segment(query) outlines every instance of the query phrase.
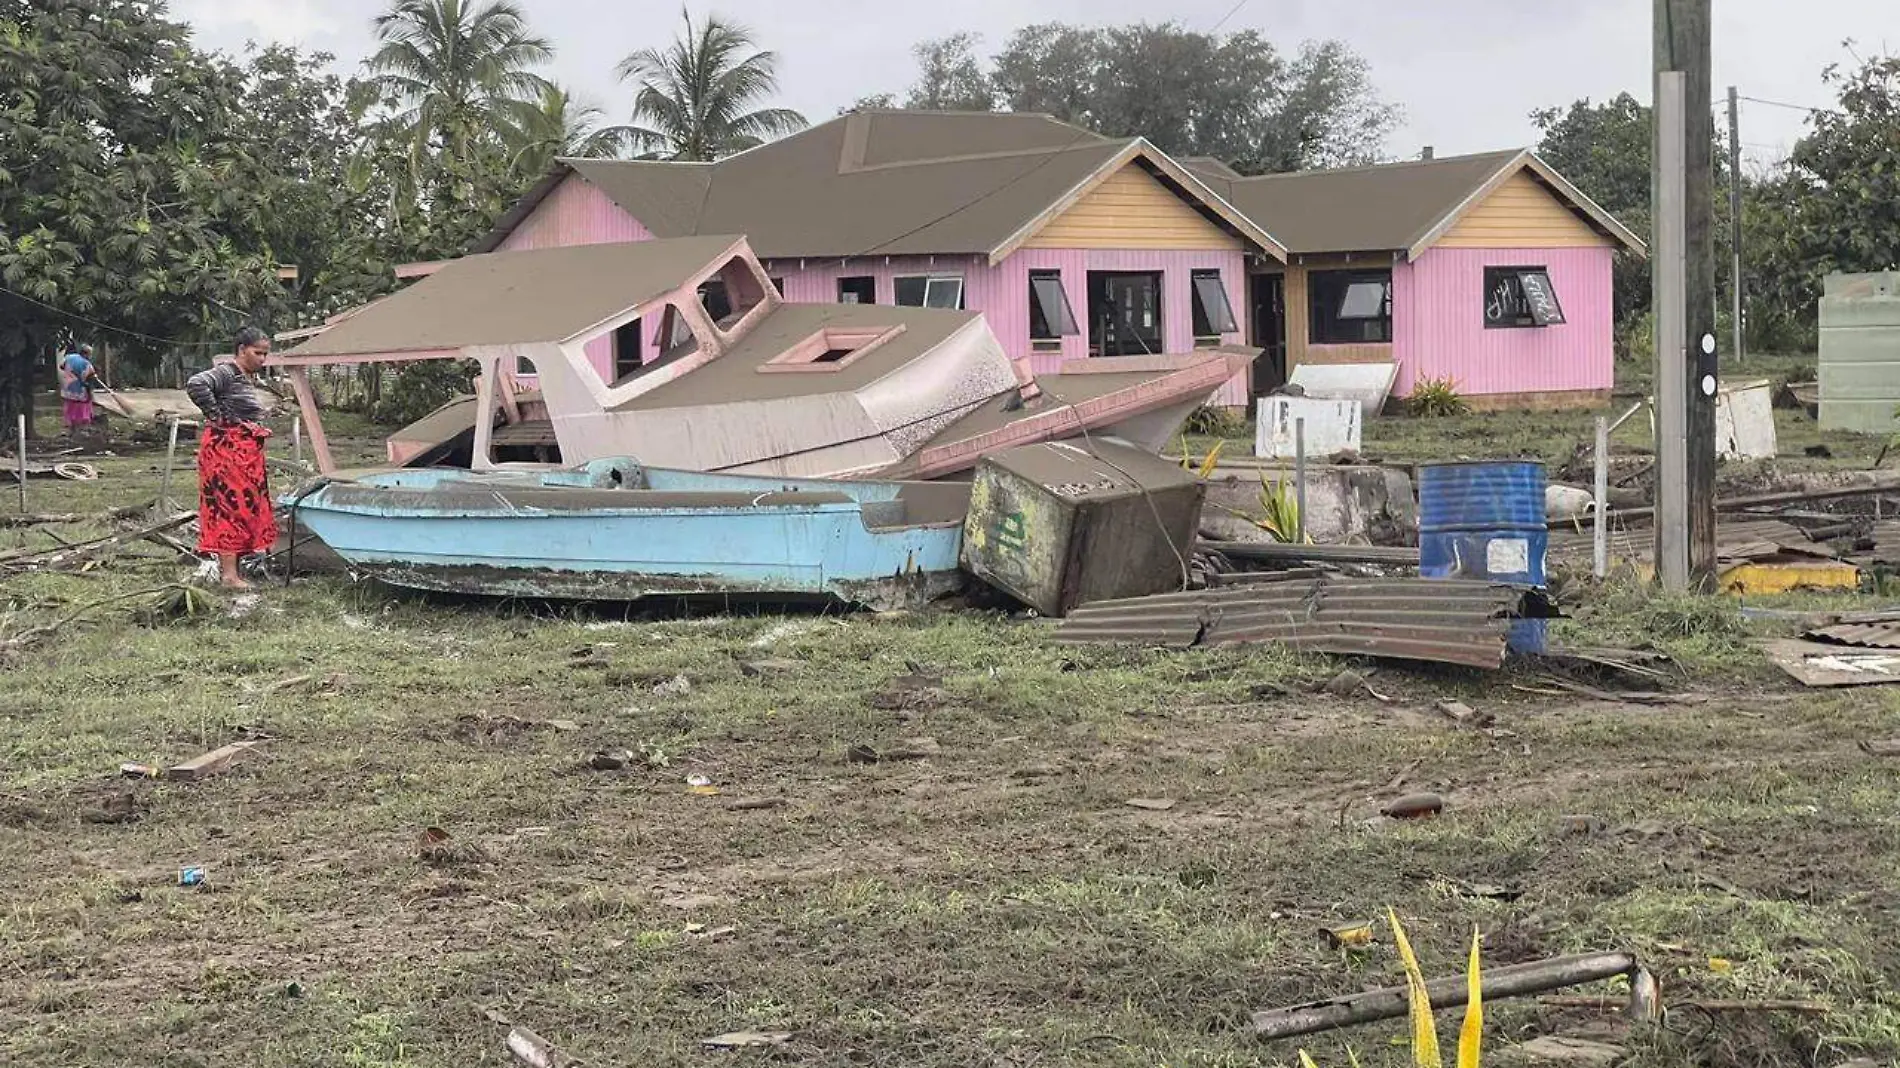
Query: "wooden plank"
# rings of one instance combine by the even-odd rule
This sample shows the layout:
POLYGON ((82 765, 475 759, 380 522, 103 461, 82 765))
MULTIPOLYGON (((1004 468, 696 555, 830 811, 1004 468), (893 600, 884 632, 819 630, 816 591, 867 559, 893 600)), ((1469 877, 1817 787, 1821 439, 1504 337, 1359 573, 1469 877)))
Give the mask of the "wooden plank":
POLYGON ((198 781, 217 775, 228 769, 232 762, 261 743, 257 742, 237 742, 219 748, 167 769, 164 773, 164 778, 179 781, 198 781))

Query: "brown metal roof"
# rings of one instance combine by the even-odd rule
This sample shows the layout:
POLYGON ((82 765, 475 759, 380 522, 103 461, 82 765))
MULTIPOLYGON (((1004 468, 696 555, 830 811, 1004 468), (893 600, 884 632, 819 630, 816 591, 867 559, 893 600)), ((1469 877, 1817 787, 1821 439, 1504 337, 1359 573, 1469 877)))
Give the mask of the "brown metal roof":
POLYGON ((677 240, 587 245, 471 256, 448 262, 438 271, 371 305, 283 355, 290 357, 358 355, 452 349, 473 345, 521 344, 562 341, 678 287, 697 272, 722 262, 744 239, 731 236, 711 236, 677 240))
POLYGON ((1133 642, 1181 647, 1268 642, 1311 651, 1426 661, 1493 669, 1502 667, 1511 619, 1550 614, 1541 597, 1516 588, 1472 581, 1405 579, 1351 579, 1301 573, 1270 581, 1086 605, 1072 612, 1055 634, 1061 643, 1133 642))
POLYGON ((1840 616, 1832 625, 1809 630, 1802 636, 1808 640, 1839 645, 1886 649, 1900 649, 1900 611, 1889 610, 1882 612, 1858 613, 1840 616))
POLYGON ((759 256, 773 259, 900 255, 1004 254, 1096 180, 1128 164, 1142 166, 1225 229, 1278 256, 1278 242, 1209 191, 1198 177, 1140 139, 1111 140, 1043 115, 873 111, 846 116, 712 164, 571 160, 532 191, 476 249, 493 250, 566 173, 580 174, 661 238, 706 233, 744 233, 759 256))
POLYGON ((1520 169, 1525 169, 1594 226, 1627 247, 1641 251, 1641 241, 1529 152, 1512 150, 1419 161, 1234 179, 1213 168, 1200 168, 1200 176, 1227 201, 1272 233, 1293 254, 1377 251, 1401 251, 1415 255, 1485 193, 1520 169))

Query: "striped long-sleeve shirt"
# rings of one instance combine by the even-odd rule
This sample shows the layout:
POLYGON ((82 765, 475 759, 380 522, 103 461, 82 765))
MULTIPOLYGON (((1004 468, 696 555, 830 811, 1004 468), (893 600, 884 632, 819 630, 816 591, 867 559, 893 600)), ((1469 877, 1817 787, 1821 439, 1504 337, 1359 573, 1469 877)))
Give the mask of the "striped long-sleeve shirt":
POLYGON ((259 422, 269 413, 269 406, 261 400, 252 379, 231 362, 219 362, 209 369, 194 375, 186 381, 185 389, 191 400, 203 413, 207 420, 215 422, 259 422))

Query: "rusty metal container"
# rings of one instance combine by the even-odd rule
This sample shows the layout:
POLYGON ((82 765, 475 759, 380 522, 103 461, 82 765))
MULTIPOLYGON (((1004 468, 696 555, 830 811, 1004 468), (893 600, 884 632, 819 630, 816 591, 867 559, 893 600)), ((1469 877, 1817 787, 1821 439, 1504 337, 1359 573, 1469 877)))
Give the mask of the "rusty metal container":
POLYGON ((1140 449, 1098 439, 1037 444, 1005 451, 983 459, 976 470, 961 552, 962 568, 1048 616, 1062 616, 1083 603, 1173 591, 1182 587, 1199 524, 1205 487, 1193 473, 1140 449))

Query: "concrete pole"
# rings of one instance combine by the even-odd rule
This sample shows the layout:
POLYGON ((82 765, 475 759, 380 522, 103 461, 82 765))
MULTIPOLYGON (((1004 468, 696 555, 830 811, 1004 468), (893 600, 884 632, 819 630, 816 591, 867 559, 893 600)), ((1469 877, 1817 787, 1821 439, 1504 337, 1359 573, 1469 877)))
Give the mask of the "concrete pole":
POLYGON ((1684 233, 1684 74, 1672 71, 1658 74, 1655 113, 1657 140, 1653 257, 1653 286, 1655 326, 1657 458, 1658 477, 1655 525, 1657 575, 1666 592, 1686 592, 1690 587, 1688 512, 1687 375, 1684 233))
POLYGON ((1745 355, 1744 302, 1742 188, 1741 159, 1739 135, 1739 100, 1737 87, 1731 85, 1728 89, 1729 176, 1729 192, 1731 219, 1732 270, 1732 358, 1739 361, 1745 355))

